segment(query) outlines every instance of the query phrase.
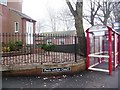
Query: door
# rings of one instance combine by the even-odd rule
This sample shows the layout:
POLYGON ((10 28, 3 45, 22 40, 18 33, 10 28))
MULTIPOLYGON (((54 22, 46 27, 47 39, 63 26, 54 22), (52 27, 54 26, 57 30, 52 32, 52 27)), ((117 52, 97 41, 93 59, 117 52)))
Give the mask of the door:
POLYGON ((26 23, 26 31, 27 35, 26 40, 26 44, 33 44, 33 23, 28 21, 26 23))

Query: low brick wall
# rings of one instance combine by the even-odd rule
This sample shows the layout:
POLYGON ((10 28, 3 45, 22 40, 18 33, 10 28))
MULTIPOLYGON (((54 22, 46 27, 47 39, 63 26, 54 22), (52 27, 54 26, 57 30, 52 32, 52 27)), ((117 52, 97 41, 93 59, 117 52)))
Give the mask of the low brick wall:
POLYGON ((3 67, 2 75, 5 76, 31 76, 35 75, 35 76, 39 75, 44 76, 59 75, 66 74, 72 74, 85 70, 86 66, 85 65, 85 60, 83 60, 77 63, 69 63, 57 64, 47 63, 49 64, 44 64, 40 65, 42 64, 38 65, 40 64, 36 64, 21 66, 14 66, 10 68, 7 68, 3 67), (71 69, 68 71, 62 71, 58 72, 60 71, 54 72, 56 71, 52 72, 43 72, 43 69, 49 68, 47 69, 56 68, 60 69, 58 68, 64 68, 62 67, 66 67, 71 69))

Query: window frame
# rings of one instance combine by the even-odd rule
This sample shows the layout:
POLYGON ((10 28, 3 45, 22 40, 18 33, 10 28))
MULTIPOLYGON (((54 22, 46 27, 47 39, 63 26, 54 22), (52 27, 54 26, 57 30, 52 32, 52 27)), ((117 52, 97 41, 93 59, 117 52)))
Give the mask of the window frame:
POLYGON ((14 25, 15 23, 15 32, 19 32, 19 22, 15 22, 14 25), (17 26, 18 24, 18 28, 17 26), (17 31, 17 29, 18 29, 18 30, 17 31))

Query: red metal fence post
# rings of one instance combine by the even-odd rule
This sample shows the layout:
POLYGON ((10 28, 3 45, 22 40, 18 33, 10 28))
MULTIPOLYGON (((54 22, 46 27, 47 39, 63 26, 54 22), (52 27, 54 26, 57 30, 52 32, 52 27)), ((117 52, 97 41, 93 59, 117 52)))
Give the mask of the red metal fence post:
POLYGON ((87 70, 88 70, 90 63, 90 59, 88 55, 89 55, 90 51, 90 44, 89 33, 89 29, 87 29, 86 34, 87 32, 86 43, 87 44, 86 47, 87 45, 86 49, 87 53, 86 62, 86 66, 87 70))
POLYGON ((120 64, 120 34, 118 37, 118 64, 120 64))
POLYGON ((113 51, 114 50, 113 55, 114 59, 113 57, 113 68, 115 71, 115 65, 116 57, 115 53, 116 55, 116 33, 114 31, 113 35, 114 45, 113 43, 114 47, 113 51))
POLYGON ((112 30, 109 26, 108 28, 108 53, 109 57, 108 64, 109 74, 112 75, 112 30))

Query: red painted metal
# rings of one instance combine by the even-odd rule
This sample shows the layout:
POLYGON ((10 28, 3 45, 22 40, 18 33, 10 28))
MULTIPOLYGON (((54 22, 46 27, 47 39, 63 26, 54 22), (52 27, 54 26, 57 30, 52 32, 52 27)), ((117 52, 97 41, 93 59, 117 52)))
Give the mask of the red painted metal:
POLYGON ((109 74, 112 75, 112 29, 110 27, 106 27, 108 28, 108 56, 109 54, 108 66, 109 74))
POLYGON ((114 69, 115 71, 119 63, 119 33, 118 35, 115 31, 114 34, 114 60, 113 67, 114 65, 114 69))
POLYGON ((116 55, 117 53, 116 58, 116 62, 117 66, 114 67, 117 68, 119 63, 118 58, 119 60, 118 56, 119 58, 118 54, 119 56, 118 52, 119 54, 119 36, 120 35, 116 34, 116 40, 117 38, 116 46, 117 44, 116 49, 116 55))
POLYGON ((114 61, 115 59, 114 64, 114 68, 116 68, 118 63, 117 56, 118 58, 118 53, 117 55, 118 51, 118 35, 115 33, 114 37, 115 35, 114 39, 115 37, 115 43, 114 41, 115 45, 115 52, 114 50, 115 54, 114 52, 115 57, 113 58, 115 58, 114 61))
POLYGON ((118 37, 119 41, 118 39, 118 48, 119 46, 118 51, 118 60, 119 58, 118 62, 120 65, 120 34, 118 37))
POLYGON ((113 61, 114 70, 115 70, 115 66, 116 62, 115 64, 116 60, 116 54, 115 56, 116 52, 116 45, 115 40, 116 42, 116 35, 115 37, 116 33, 114 31, 113 35, 114 33, 113 39, 114 37, 114 59, 113 57, 114 61, 113 59, 114 63, 113 61))
POLYGON ((89 29, 87 29, 86 34, 87 32, 86 42, 87 46, 86 44, 87 48, 87 52, 86 63, 86 68, 88 71, 88 69, 90 65, 90 59, 88 55, 89 55, 90 51, 90 44, 89 33, 89 29))
MULTIPOLYGON (((113 29, 107 26, 107 30, 108 28, 107 33, 105 30, 104 32, 106 33, 103 37, 101 42, 101 37, 100 39, 101 36, 94 36, 93 41, 94 39, 94 54, 95 52, 96 54, 96 49, 99 49, 97 51, 100 52, 102 51, 102 55, 104 55, 105 51, 105 47, 106 49, 105 44, 105 39, 104 41, 105 38, 104 37, 108 38, 108 44, 107 42, 108 46, 108 57, 109 55, 108 62, 108 66, 109 74, 112 75, 112 71, 113 67, 116 68, 117 68, 117 63, 120 64, 120 34, 119 34, 113 30, 111 30, 113 29), (112 58, 113 60, 112 56, 112 52, 114 52, 113 56, 114 54, 114 61, 113 59, 114 62, 114 66, 112 63, 112 58), (112 37, 114 40, 114 50, 112 46, 113 44, 112 39, 112 37), (100 45, 102 44, 102 47, 100 45), (102 50, 100 49, 102 48, 102 50), (118 56, 117 54, 118 52, 118 56), (108 36, 105 36, 106 35, 108 36), (96 46, 97 45, 99 46, 96 46)), ((91 32, 88 30, 90 29, 89 27, 86 31, 87 37, 86 36, 87 51, 86 64, 86 68, 89 69, 91 68, 89 68, 90 66, 90 55, 89 57, 90 53, 90 37, 89 36, 91 32)), ((94 63, 95 65, 95 60, 97 56, 95 57, 94 55, 93 59, 94 57, 94 63)), ((104 57, 101 58, 102 62, 104 61, 104 57)), ((100 63, 100 58, 98 58, 98 62, 100 63)), ((94 33, 94 30, 93 31, 94 33)))

